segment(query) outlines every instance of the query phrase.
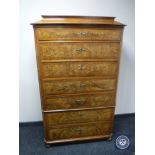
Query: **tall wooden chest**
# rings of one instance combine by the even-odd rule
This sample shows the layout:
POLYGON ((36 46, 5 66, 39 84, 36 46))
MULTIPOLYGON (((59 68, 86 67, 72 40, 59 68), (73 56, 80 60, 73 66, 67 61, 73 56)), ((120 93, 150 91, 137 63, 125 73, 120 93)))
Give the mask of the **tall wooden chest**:
POLYGON ((46 16, 44 15, 42 20, 32 24, 34 29, 37 61, 38 73, 40 90, 42 113, 43 118, 45 142, 48 144, 64 142, 79 141, 95 139, 106 139, 111 138, 112 134, 113 120, 114 116, 117 85, 120 56, 122 37, 124 25, 114 20, 114 17, 66 16, 46 16))

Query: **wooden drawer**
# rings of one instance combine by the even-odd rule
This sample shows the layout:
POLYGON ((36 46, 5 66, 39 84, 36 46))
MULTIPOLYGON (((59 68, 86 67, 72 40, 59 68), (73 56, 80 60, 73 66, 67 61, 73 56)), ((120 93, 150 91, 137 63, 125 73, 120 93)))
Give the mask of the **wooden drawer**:
POLYGON ((113 116, 114 110, 113 108, 105 108, 107 109, 84 110, 73 111, 59 112, 55 112, 49 113, 51 112, 45 113, 44 114, 44 118, 47 126, 50 126, 62 124, 71 124, 77 122, 75 123, 86 122, 103 121, 111 121, 113 116))
POLYGON ((116 62, 64 62, 66 63, 60 62, 55 62, 51 63, 42 63, 41 68, 42 66, 42 77, 45 78, 63 77, 70 77, 87 76, 97 76, 112 75, 116 75, 117 71, 118 63, 116 62))
POLYGON ((102 43, 92 42, 79 43, 73 42, 74 43, 54 42, 41 42, 39 45, 40 59, 42 60, 46 60, 69 59, 95 59, 114 58, 118 58, 119 55, 120 43, 110 43, 106 42, 102 43))
POLYGON ((51 141, 57 140, 70 139, 75 138, 92 137, 93 139, 93 136, 106 136, 111 134, 112 130, 112 126, 111 122, 102 122, 98 123, 93 123, 81 124, 67 125, 64 127, 52 128, 52 127, 47 129, 46 138, 46 140, 51 141))
POLYGON ((115 79, 88 79, 90 80, 82 79, 83 80, 76 79, 78 80, 74 79, 75 80, 71 79, 73 80, 64 80, 48 81, 44 81, 43 84, 43 89, 44 95, 55 94, 63 94, 74 93, 91 92, 96 91, 111 90, 115 89, 116 81, 115 79))
POLYGON ((44 110, 57 110, 68 109, 85 108, 99 107, 106 106, 113 106, 114 104, 115 96, 114 92, 110 92, 112 93, 102 93, 96 94, 82 95, 78 95, 62 96, 58 96, 48 97, 44 98, 44 102, 43 107, 44 110))
POLYGON ((37 38, 40 40, 54 40, 69 41, 76 40, 74 41, 83 40, 119 40, 121 39, 121 35, 122 29, 103 29, 95 28, 97 29, 83 28, 39 28, 36 30, 37 38))

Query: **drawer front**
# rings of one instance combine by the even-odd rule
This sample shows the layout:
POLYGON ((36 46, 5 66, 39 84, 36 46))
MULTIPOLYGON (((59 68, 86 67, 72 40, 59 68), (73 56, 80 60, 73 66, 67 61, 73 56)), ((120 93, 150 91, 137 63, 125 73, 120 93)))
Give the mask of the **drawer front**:
POLYGON ((86 76, 97 76, 112 75, 116 75, 117 71, 117 69, 118 63, 116 62, 64 62, 66 63, 61 62, 61 63, 54 62, 52 63, 42 63, 42 74, 43 78, 58 77, 69 77, 86 76))
POLYGON ((102 122, 100 123, 96 123, 80 124, 74 124, 74 126, 70 126, 55 128, 49 128, 48 127, 46 136, 47 135, 46 139, 50 141, 55 140, 67 139, 74 138, 78 138, 94 136, 99 136, 110 135, 112 131, 112 126, 111 122, 102 122))
POLYGON ((53 43, 52 42, 48 43, 47 42, 45 43, 41 43, 39 44, 39 48, 40 56, 41 60, 48 60, 53 59, 51 60, 62 59, 95 59, 114 58, 118 58, 119 54, 120 43, 97 43, 93 42, 89 43, 88 42, 82 43, 61 43, 57 42, 53 43))
POLYGON ((67 80, 49 81, 43 82, 43 89, 44 95, 55 94, 63 94, 74 93, 91 92, 96 91, 111 90, 115 89, 115 85, 116 81, 115 79, 92 79, 88 80, 67 80))
POLYGON ((49 97, 48 97, 43 100, 45 101, 43 105, 44 110, 57 110, 66 109, 87 108, 96 107, 109 106, 113 106, 114 104, 115 98, 115 94, 113 93, 105 93, 101 94, 103 93, 99 94, 95 94, 83 95, 65 96, 49 97))
POLYGON ((77 123, 87 122, 104 121, 111 121, 113 116, 114 109, 112 108, 106 108, 108 109, 103 109, 89 110, 73 111, 60 112, 46 113, 44 114, 44 118, 46 122, 46 125, 49 126, 57 125, 61 124, 65 124, 77 123))
POLYGON ((120 40, 121 38, 121 34, 122 30, 120 29, 94 29, 76 28, 39 28, 35 31, 37 31, 37 36, 39 40, 59 40, 63 41, 80 40, 120 40))

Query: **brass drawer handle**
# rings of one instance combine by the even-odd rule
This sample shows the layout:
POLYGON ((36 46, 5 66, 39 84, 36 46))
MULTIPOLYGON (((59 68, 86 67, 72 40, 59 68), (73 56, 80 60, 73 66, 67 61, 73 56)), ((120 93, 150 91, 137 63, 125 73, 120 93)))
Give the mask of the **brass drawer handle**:
POLYGON ((82 129, 77 129, 79 128, 76 129, 74 130, 80 134, 82 133, 82 129))
POLYGON ((84 83, 80 83, 80 88, 85 88, 87 85, 84 83))
POLYGON ((86 66, 82 64, 79 64, 77 68, 78 70, 82 70, 86 69, 86 66))
POLYGON ((86 101, 82 100, 75 100, 74 103, 77 104, 82 104, 86 101))
POLYGON ((80 49, 76 49, 76 51, 81 52, 83 52, 87 50, 84 48, 78 48, 80 49))
POLYGON ((82 118, 84 115, 84 113, 80 112, 78 112, 78 116, 82 118))
POLYGON ((79 36, 83 36, 87 34, 87 32, 79 32, 77 33, 79 36))

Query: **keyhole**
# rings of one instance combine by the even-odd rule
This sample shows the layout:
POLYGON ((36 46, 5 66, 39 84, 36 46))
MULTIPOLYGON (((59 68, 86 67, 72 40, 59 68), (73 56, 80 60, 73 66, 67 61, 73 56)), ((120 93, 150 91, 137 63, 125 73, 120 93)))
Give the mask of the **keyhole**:
POLYGON ((85 69, 85 66, 81 64, 79 66, 78 64, 78 69, 81 70, 85 69))

